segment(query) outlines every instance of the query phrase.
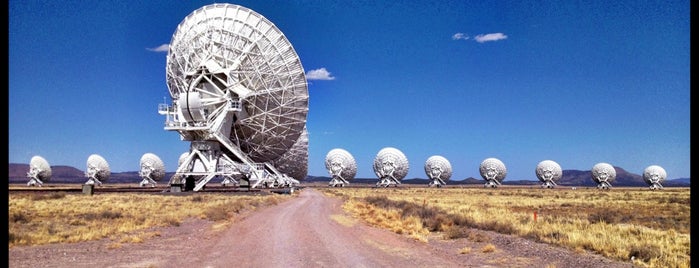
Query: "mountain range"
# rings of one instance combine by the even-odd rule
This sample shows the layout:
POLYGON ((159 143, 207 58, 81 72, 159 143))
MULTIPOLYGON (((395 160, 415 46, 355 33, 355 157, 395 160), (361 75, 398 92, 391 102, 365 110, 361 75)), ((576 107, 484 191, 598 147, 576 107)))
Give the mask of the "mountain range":
MULTIPOLYGON (((84 172, 76 168, 69 166, 51 166, 52 175, 49 183, 83 183, 87 181, 84 172)), ((591 171, 571 170, 564 170, 561 179, 556 183, 560 186, 596 187, 597 183, 592 180, 591 171)), ((617 175, 615 180, 612 182, 612 186, 629 187, 643 187, 648 186, 641 175, 631 173, 619 167, 614 167, 617 175)), ((29 164, 9 163, 8 170, 9 183, 19 183, 28 182, 27 173, 29 170, 29 164)), ((112 172, 107 183, 138 183, 142 181, 137 171, 129 171, 127 172, 112 172)), ((690 178, 680 178, 674 179, 666 180, 661 184, 666 187, 690 187, 690 178)), ((484 184, 484 180, 470 177, 459 180, 455 178, 446 183, 450 185, 473 184, 484 184)), ((526 180, 508 180, 506 177, 502 182, 503 185, 540 185, 540 181, 526 180)), ((313 176, 309 175, 303 182, 329 182, 331 177, 323 176, 313 176)), ((428 180, 425 178, 411 178, 400 181, 405 184, 427 184, 428 180)), ((355 178, 349 183, 358 183, 373 184, 379 181, 375 178, 355 178)), ((164 178, 170 178, 175 172, 167 172, 164 178)))

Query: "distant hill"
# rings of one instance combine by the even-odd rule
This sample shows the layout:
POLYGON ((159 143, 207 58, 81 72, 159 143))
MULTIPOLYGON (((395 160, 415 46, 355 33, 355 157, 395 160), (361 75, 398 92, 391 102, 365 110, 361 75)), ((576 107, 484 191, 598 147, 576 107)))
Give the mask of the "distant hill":
MULTIPOLYGON (((60 183, 83 183, 87 181, 83 171, 69 166, 51 166, 52 170, 51 182, 60 183)), ((558 185, 565 186, 595 187, 598 185, 592 180, 591 171, 569 170, 563 170, 562 178, 559 180, 558 185)), ((648 186, 643 179, 641 175, 631 173, 619 167, 614 167, 617 174, 616 179, 612 182, 612 186, 631 187, 644 187, 648 186)), ((29 164, 9 163, 8 170, 8 178, 10 183, 20 183, 28 181, 26 175, 29 170, 29 164)), ((138 171, 131 171, 127 172, 112 172, 107 183, 138 183, 142 180, 138 174, 138 171)), ((662 183, 665 187, 690 187, 690 178, 669 179, 662 183)), ((450 185, 484 184, 484 180, 471 177, 460 180, 451 180, 447 182, 450 185)), ((503 185, 540 185, 540 181, 524 180, 510 180, 506 177, 503 181, 503 185)), ((323 176, 309 176, 302 182, 329 182, 331 177, 323 176)), ((370 184, 374 184, 379 180, 375 178, 356 178, 350 181, 351 183, 370 184)), ((428 184, 427 178, 413 178, 400 181, 405 184, 428 184)), ((175 172, 167 172, 165 176, 164 181, 173 176, 175 172)))

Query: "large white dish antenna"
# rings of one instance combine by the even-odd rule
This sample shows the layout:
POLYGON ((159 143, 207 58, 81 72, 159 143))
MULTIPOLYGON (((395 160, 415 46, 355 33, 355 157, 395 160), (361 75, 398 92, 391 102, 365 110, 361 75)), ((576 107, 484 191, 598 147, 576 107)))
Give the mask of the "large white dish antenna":
POLYGON ((166 79, 173 105, 159 105, 159 113, 166 115, 166 130, 178 131, 183 140, 191 141, 190 154, 176 171, 175 177, 197 180, 195 191, 202 188, 213 176, 235 177, 242 174, 264 181, 264 174, 282 175, 270 164, 292 148, 304 129, 308 110, 308 91, 304 70, 294 49, 281 31, 270 21, 254 11, 242 6, 224 3, 207 5, 192 12, 178 26, 171 39, 166 65, 166 79), (236 162, 247 166, 244 171, 236 167, 236 162), (267 168, 267 173, 261 171, 262 166, 267 168))
POLYGON ((556 162, 551 160, 543 160, 537 164, 535 171, 537 178, 542 182, 542 188, 553 188, 557 185, 556 182, 558 182, 562 176, 562 169, 560 165, 556 162))
POLYGON ((428 186, 436 185, 438 187, 445 185, 452 175, 452 168, 450 163, 447 159, 439 155, 435 155, 428 158, 425 163, 424 170, 430 181, 429 180, 428 186))
POLYGON ((496 158, 487 158, 480 163, 479 170, 480 174, 486 182, 484 187, 496 187, 501 184, 505 177, 506 177, 507 171, 506 167, 502 161, 496 158))
POLYGON ((51 179, 52 173, 51 167, 47 160, 40 156, 34 156, 30 159, 29 170, 26 176, 30 179, 27 184, 29 186, 36 186, 34 185, 42 186, 43 182, 47 182, 51 179))
POLYGON ((353 156, 346 150, 339 148, 335 148, 328 152, 325 159, 325 166, 329 173, 332 177, 329 183, 329 186, 334 187, 343 187, 348 184, 356 176, 357 170, 357 165, 353 156))
POLYGON ((593 166, 591 172, 592 180, 597 183, 599 189, 611 189, 611 183, 615 180, 616 176, 616 171, 612 165, 607 163, 598 163, 593 166))
POLYGON ((89 180, 84 184, 91 185, 97 184, 100 185, 109 179, 111 173, 110 168, 106 160, 101 156, 97 154, 93 154, 88 157, 87 162, 87 167, 85 175, 89 180))
POLYGON ((141 181, 140 186, 144 186, 148 185, 155 186, 165 175, 165 167, 163 161, 156 155, 152 153, 145 153, 140 160, 140 169, 139 174, 142 179, 143 177, 142 183, 141 181))
POLYGON ((644 169, 643 176, 644 181, 650 185, 649 188, 652 190, 663 189, 662 182, 666 179, 667 175, 665 169, 660 166, 656 165, 651 165, 644 169))
POLYGON ((408 174, 409 168, 409 163, 407 157, 398 149, 391 147, 385 147, 378 152, 374 160, 373 167, 375 173, 379 179, 376 186, 382 186, 387 187, 391 185, 397 186, 404 177, 408 174))

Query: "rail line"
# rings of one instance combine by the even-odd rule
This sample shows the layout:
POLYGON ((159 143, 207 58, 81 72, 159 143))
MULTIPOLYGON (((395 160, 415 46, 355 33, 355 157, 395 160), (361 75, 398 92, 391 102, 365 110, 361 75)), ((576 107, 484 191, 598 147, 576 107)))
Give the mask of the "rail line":
MULTIPOLYGON (((180 194, 185 195, 203 193, 220 193, 243 194, 261 194, 276 193, 280 194, 293 193, 294 189, 302 188, 304 187, 280 188, 254 188, 212 185, 208 185, 203 189, 199 191, 192 191, 170 192, 171 188, 167 185, 151 187, 143 187, 131 184, 109 184, 111 185, 95 186, 92 189, 92 194, 109 193, 151 193, 174 194, 180 194)), ((84 192, 83 184, 63 184, 45 185, 41 187, 33 186, 28 186, 21 184, 14 185, 10 184, 8 188, 8 193, 34 193, 38 194, 45 193, 61 192, 78 193, 84 192)))

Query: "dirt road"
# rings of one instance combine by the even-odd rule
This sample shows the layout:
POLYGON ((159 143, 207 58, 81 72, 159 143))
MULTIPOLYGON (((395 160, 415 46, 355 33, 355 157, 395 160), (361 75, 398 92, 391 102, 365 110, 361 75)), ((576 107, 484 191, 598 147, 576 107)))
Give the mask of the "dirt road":
POLYGON ((368 226, 344 213, 341 200, 330 198, 311 188, 306 188, 295 198, 277 205, 258 210, 238 220, 224 230, 213 230, 211 221, 192 219, 176 227, 163 228, 161 235, 141 243, 127 244, 117 248, 109 247, 109 241, 102 241, 13 248, 9 249, 9 267, 185 267, 189 268, 250 267, 577 267, 631 267, 630 263, 611 261, 600 256, 587 253, 578 253, 560 248, 515 237, 488 232, 492 240, 488 242, 471 242, 466 239, 446 240, 436 237, 431 238, 429 243, 422 242, 381 229, 368 226), (479 251, 486 243, 496 246, 493 252, 479 251), (468 254, 459 254, 462 248, 473 248, 468 254))
POLYGON ((223 233, 218 241, 212 244, 209 250, 185 263, 179 261, 170 263, 164 266, 199 267, 229 267, 233 264, 238 267, 406 267, 410 266, 433 267, 449 267, 460 266, 456 262, 443 258, 436 258, 431 250, 426 244, 410 240, 387 231, 362 225, 342 213, 340 200, 327 198, 316 190, 306 189, 295 200, 259 211, 248 217, 223 233))

